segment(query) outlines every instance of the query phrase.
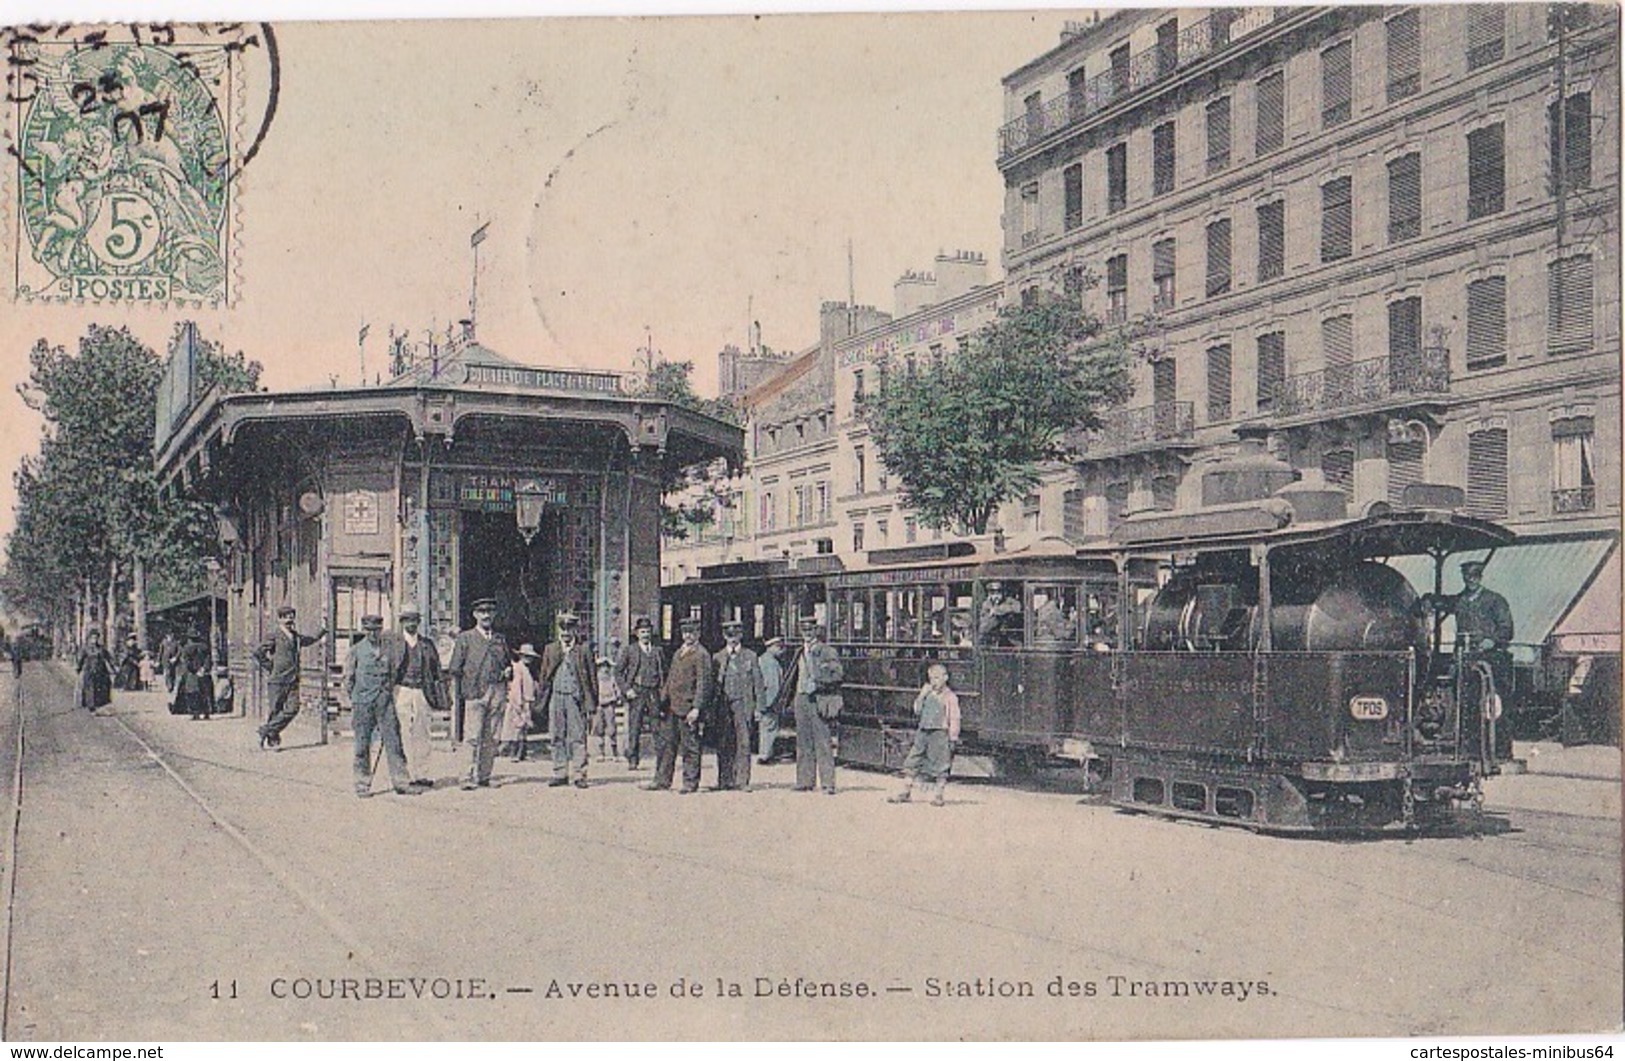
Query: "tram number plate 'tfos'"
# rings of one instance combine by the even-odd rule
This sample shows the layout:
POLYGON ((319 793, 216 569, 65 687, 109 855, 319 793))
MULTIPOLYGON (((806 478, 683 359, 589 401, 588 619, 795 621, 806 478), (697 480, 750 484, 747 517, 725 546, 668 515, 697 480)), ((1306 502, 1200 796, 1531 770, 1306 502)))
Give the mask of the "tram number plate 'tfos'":
POLYGON ((1350 700, 1350 711, 1353 718, 1362 721, 1379 721, 1385 719, 1388 715, 1388 705, 1385 698, 1378 696, 1356 696, 1350 700))

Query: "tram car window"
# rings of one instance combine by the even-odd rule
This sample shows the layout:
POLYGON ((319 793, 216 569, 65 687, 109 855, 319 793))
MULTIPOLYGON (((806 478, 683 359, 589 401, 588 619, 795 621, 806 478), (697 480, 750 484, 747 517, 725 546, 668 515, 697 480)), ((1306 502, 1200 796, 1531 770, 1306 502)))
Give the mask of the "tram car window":
POLYGON ((977 636, 979 643, 986 647, 1018 647, 1024 642, 1024 614, 1021 583, 990 579, 984 586, 981 606, 978 613, 977 636))
POLYGON ((949 594, 951 603, 950 618, 950 643, 957 647, 971 647, 973 643, 972 631, 973 599, 972 583, 967 582, 950 583, 949 594))
POLYGON ((1072 585, 1052 584, 1031 585, 1029 592, 1030 627, 1033 643, 1039 646, 1051 647, 1075 644, 1077 640, 1078 616, 1078 587, 1072 585))
POLYGON ((938 645, 948 643, 950 628, 949 599, 946 587, 939 585, 933 585, 925 588, 925 625, 922 635, 922 641, 938 645))
POLYGON ((879 642, 889 641, 892 628, 889 595, 887 590, 874 590, 871 596, 870 635, 872 640, 879 642))

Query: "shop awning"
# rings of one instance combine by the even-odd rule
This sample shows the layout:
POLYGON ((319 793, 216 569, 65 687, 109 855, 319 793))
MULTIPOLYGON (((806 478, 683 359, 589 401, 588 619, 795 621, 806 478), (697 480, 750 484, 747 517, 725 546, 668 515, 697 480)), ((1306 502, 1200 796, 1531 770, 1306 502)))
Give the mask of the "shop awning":
POLYGON ((1621 605, 1622 589, 1620 552, 1616 550, 1611 553, 1601 569, 1574 605, 1558 624, 1553 635, 1553 646, 1556 652, 1574 654, 1621 653, 1621 605))
MULTIPOLYGON (((1616 540, 1610 535, 1520 541, 1487 554, 1482 551, 1465 552, 1452 557, 1444 567, 1443 593, 1459 593, 1463 587, 1459 569, 1460 561, 1489 558, 1484 577, 1485 586, 1505 596, 1512 611, 1515 631, 1512 653, 1516 662, 1534 662, 1560 619, 1569 613, 1584 590, 1600 581, 1599 569, 1615 548, 1616 540)), ((1419 594, 1433 591, 1433 561, 1425 556, 1390 557, 1388 563, 1403 573, 1419 594)), ((1618 601, 1616 597, 1611 628, 1617 646, 1619 634, 1618 601)))

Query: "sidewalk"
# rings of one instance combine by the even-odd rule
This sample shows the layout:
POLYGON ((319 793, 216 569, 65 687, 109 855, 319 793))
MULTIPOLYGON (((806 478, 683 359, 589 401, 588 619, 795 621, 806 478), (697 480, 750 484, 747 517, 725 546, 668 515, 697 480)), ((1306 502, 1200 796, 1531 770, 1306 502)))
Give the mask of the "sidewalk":
POLYGON ((1513 756, 1527 765, 1523 773, 1507 773, 1485 780, 1485 807, 1494 810, 1524 810, 1602 818, 1619 819, 1621 815, 1621 749, 1605 745, 1567 747, 1551 742, 1517 742, 1513 756))

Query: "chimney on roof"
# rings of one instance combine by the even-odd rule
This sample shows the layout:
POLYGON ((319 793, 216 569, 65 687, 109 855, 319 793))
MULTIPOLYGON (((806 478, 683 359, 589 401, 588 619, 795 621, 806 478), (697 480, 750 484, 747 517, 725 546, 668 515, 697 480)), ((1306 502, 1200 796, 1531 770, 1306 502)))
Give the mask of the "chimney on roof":
POLYGON ((472 345, 475 340, 475 328, 474 321, 470 318, 463 318, 458 321, 460 328, 460 335, 459 346, 465 346, 472 345))

